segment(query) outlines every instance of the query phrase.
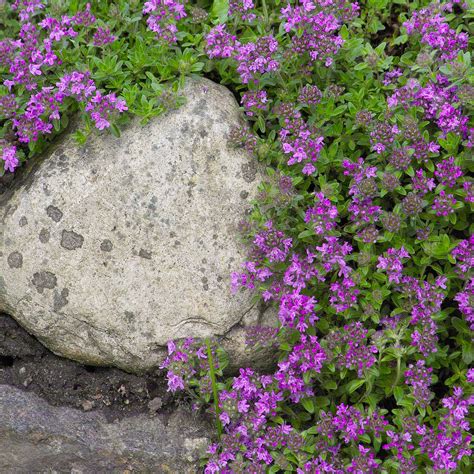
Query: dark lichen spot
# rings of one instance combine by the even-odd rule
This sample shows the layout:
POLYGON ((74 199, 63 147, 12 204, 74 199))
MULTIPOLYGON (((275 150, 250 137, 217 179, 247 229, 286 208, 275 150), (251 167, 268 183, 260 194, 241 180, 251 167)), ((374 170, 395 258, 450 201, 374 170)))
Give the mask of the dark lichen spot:
POLYGON ((49 197, 51 194, 51 190, 50 192, 49 187, 45 182, 43 185, 43 191, 45 195, 49 197))
POLYGON ((151 259, 152 253, 143 249, 140 249, 139 254, 140 257, 146 259, 151 259))
POLYGON ((244 180, 248 183, 255 181, 257 172, 257 168, 255 164, 256 163, 250 162, 249 163, 241 165, 241 169, 244 180))
POLYGON ((58 157, 58 161, 56 163, 57 166, 62 169, 66 169, 68 166, 69 157, 63 153, 58 157))
POLYGON ((105 252, 111 252, 113 248, 113 245, 111 241, 107 239, 105 240, 103 240, 100 246, 100 249, 105 252))
POLYGON ((14 268, 18 269, 22 267, 23 263, 23 257, 21 253, 16 251, 11 253, 10 253, 7 259, 8 264, 10 268, 14 268))
POLYGON ((52 273, 47 271, 41 271, 43 272, 38 272, 33 275, 32 283, 36 288, 39 293, 43 293, 44 289, 54 289, 57 285, 57 280, 56 276, 52 273))
POLYGON ((246 199, 249 195, 250 194, 246 191, 241 191, 240 196, 242 199, 246 199))
POLYGON ((46 212, 49 217, 55 222, 59 222, 62 218, 63 216, 63 212, 62 214, 61 210, 54 206, 51 205, 46 208, 46 212))
POLYGON ((63 230, 62 234, 61 245, 64 248, 68 250, 74 250, 82 247, 84 240, 83 236, 74 232, 75 231, 69 231, 63 230))
POLYGON ((50 232, 48 229, 44 228, 40 231, 39 235, 39 239, 41 243, 47 243, 50 239, 50 232))
POLYGON ((19 221, 19 226, 22 227, 26 226, 28 224, 28 220, 27 219, 25 216, 22 216, 19 221))
POLYGON ((56 312, 60 310, 69 303, 68 299, 67 298, 69 295, 69 290, 65 287, 61 292, 60 294, 58 290, 54 290, 53 303, 53 308, 56 312))

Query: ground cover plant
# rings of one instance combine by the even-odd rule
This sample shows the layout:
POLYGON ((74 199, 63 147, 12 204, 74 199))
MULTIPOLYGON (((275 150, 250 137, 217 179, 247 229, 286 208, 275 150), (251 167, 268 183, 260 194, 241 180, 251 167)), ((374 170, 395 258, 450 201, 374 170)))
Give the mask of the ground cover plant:
POLYGON ((241 223, 242 234, 249 244, 249 257, 241 272, 232 275, 233 291, 250 291, 277 309, 280 327, 258 327, 248 330, 249 346, 275 346, 275 370, 262 374, 244 367, 237 376, 224 377, 225 356, 213 341, 171 341, 165 367, 170 391, 187 391, 198 409, 210 409, 216 419, 216 443, 210 446, 204 472, 313 472, 471 472, 470 406, 473 401, 474 264, 472 150, 474 139, 472 112, 474 91, 470 36, 473 14, 468 3, 371 0, 358 3, 341 0, 223 0, 188 2, 169 0, 99 2, 21 1, 1 3, 0 62, 2 81, 0 92, 0 150, 7 173, 45 147, 79 110, 84 116, 84 126, 75 136, 82 143, 95 128, 120 133, 120 124, 135 114, 145 120, 179 105, 179 86, 188 74, 204 75, 229 87, 239 100, 249 125, 232 131, 228 146, 243 147, 266 165, 268 176, 250 219, 241 223))

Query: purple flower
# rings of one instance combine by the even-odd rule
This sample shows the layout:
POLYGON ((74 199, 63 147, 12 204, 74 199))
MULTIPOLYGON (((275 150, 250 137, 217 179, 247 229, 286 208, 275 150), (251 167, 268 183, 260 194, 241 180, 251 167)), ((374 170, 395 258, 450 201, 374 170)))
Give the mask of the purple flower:
POLYGON ((260 91, 248 91, 243 94, 241 102, 245 110, 246 115, 253 116, 263 111, 267 108, 267 104, 268 100, 266 90, 262 90, 260 91))
POLYGON ((282 146, 283 153, 290 156, 287 162, 289 166, 299 163, 305 163, 302 172, 307 175, 311 174, 316 170, 314 163, 316 162, 323 147, 323 138, 314 127, 308 125, 303 119, 300 112, 292 108, 290 104, 289 109, 283 117, 284 124, 279 133, 279 135, 282 146))
POLYGON ((205 37, 205 46, 206 54, 211 58, 227 58, 232 57, 240 44, 237 40, 236 36, 229 34, 226 30, 226 24, 220 24, 211 29, 211 30, 205 37))
POLYGON ((381 270, 386 270, 388 276, 389 282, 400 283, 402 275, 403 267, 402 259, 410 257, 409 253, 402 247, 399 249, 391 248, 387 250, 385 256, 379 256, 377 268, 381 270))
POLYGON ((111 43, 115 41, 116 37, 112 35, 109 29, 103 29, 100 26, 94 34, 93 41, 94 46, 104 46, 111 43))
POLYGON ((454 299, 458 304, 459 309, 466 319, 469 325, 471 330, 474 331, 474 278, 467 281, 464 288, 461 292, 457 293, 454 299))
POLYGON ((4 146, 2 152, 2 158, 4 162, 4 169, 7 171, 14 172, 15 168, 18 166, 19 162, 18 160, 16 146, 4 146))
POLYGON ((452 194, 448 194, 443 190, 441 190, 438 196, 434 199, 432 207, 438 217, 447 216, 455 212, 454 206, 458 203, 452 194))
POLYGON ((317 301, 314 297, 308 297, 295 291, 294 293, 286 294, 281 297, 279 312, 279 317, 282 324, 284 326, 297 329, 301 332, 305 332, 309 326, 313 324, 318 319, 314 313, 314 307, 317 301))
POLYGON ((332 204, 330 200, 326 198, 322 192, 317 192, 315 195, 315 205, 307 210, 305 215, 304 222, 313 224, 315 232, 319 235, 324 234, 336 227, 336 219, 338 215, 337 207, 332 204))
POLYGON ((357 322, 346 325, 341 329, 330 334, 327 338, 328 348, 332 350, 337 349, 338 354, 336 360, 338 366, 353 369, 357 371, 359 377, 362 377, 364 371, 374 365, 376 361, 374 354, 379 350, 373 345, 368 345, 366 343, 368 332, 363 326, 361 322, 357 322))
POLYGON ((32 16, 38 11, 45 8, 45 5, 43 4, 43 0, 15 0, 11 7, 14 10, 18 11, 21 22, 25 22, 29 21, 32 16))
POLYGON ((454 59, 459 53, 467 48, 468 34, 463 32, 459 33, 449 27, 445 17, 440 14, 439 4, 433 3, 427 7, 412 13, 411 19, 403 24, 409 36, 416 34, 421 35, 421 42, 428 45, 439 53, 441 60, 445 61, 454 59))
POLYGON ((334 57, 344 43, 342 37, 335 34, 341 25, 341 21, 349 21, 358 15, 358 5, 344 1, 338 2, 326 2, 320 6, 306 0, 302 5, 293 6, 289 3, 281 11, 281 16, 284 21, 284 28, 291 38, 291 54, 300 55, 308 55, 312 62, 321 62, 327 67, 331 66, 334 57))
POLYGON ((425 360, 417 360, 416 365, 410 364, 405 372, 405 383, 412 387, 412 394, 418 406, 425 409, 433 395, 429 389, 432 379, 431 372, 432 374, 432 369, 425 366, 425 360))
POLYGON ((262 36, 255 42, 251 42, 237 46, 236 51, 235 58, 238 63, 237 70, 241 77, 242 82, 246 84, 251 81, 257 82, 256 76, 275 71, 279 68, 279 64, 275 57, 278 47, 278 41, 272 36, 262 36))
POLYGON ((451 252, 452 257, 456 259, 456 265, 455 269, 459 276, 463 279, 474 267, 474 234, 467 239, 460 241, 456 247, 451 252))
POLYGON ((183 379, 179 376, 175 374, 170 370, 169 370, 167 374, 168 384, 168 391, 175 392, 179 390, 183 390, 184 388, 184 383, 183 379))
POLYGON ((171 44, 177 41, 176 32, 177 34, 177 23, 186 16, 185 8, 183 4, 180 0, 150 0, 144 3, 143 14, 148 15, 147 24, 149 29, 156 33, 156 37, 157 39, 171 44))
POLYGON ((316 105, 320 102, 322 97, 322 93, 316 85, 311 85, 307 84, 302 88, 298 97, 298 101, 302 104, 308 106, 312 106, 316 105))
POLYGON ((458 179, 463 175, 460 167, 454 164, 454 157, 449 157, 436 165, 436 169, 434 173, 440 184, 450 187, 454 187, 458 179))
POLYGON ((240 18, 244 21, 252 22, 256 17, 256 15, 252 11, 255 7, 253 0, 229 0, 229 10, 228 12, 229 16, 232 16, 240 18))
POLYGON ((433 178, 426 177, 423 170, 420 169, 415 172, 415 174, 412 179, 413 190, 419 192, 422 196, 433 190, 436 186, 433 178))
POLYGON ((331 295, 329 299, 331 306, 335 309, 337 313, 341 313, 357 304, 357 297, 360 292, 356 287, 355 282, 350 278, 345 278, 341 281, 335 282, 330 285, 331 295))
POLYGON ((271 262, 284 261, 287 257, 288 253, 292 246, 292 239, 286 237, 284 233, 275 229, 274 229, 272 221, 268 221, 265 225, 266 230, 257 234, 256 235, 253 242, 262 254, 271 262))

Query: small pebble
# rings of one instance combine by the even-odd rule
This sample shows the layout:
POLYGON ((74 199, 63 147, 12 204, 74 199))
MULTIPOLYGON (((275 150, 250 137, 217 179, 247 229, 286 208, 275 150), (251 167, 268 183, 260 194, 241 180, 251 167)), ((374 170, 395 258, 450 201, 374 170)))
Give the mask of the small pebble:
POLYGON ((84 411, 89 411, 93 409, 94 407, 94 402, 93 402, 89 400, 85 400, 81 405, 84 411))

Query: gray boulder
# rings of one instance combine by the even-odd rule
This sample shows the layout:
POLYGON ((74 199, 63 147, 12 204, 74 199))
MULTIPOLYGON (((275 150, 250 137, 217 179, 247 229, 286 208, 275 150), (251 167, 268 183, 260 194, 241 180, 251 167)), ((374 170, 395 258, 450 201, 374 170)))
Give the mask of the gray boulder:
POLYGON ((228 146, 229 130, 241 120, 237 103, 227 89, 209 80, 188 80, 182 92, 186 99, 185 105, 142 126, 135 121, 117 138, 107 134, 92 137, 85 146, 79 147, 67 136, 57 143, 48 154, 36 163, 28 174, 0 198, 0 310, 9 313, 24 327, 55 353, 87 364, 112 365, 131 371, 142 371, 158 364, 163 358, 165 345, 170 338, 219 336, 230 349, 233 364, 246 364, 257 357, 243 349, 242 327, 260 323, 266 315, 252 302, 249 294, 231 295, 229 282, 231 272, 240 269, 246 255, 238 235, 237 225, 251 206, 261 175, 254 159, 228 146))
POLYGON ((183 409, 179 409, 164 419, 141 414, 110 422, 99 412, 84 412, 71 408, 50 406, 36 395, 5 385, 0 385, 0 472, 7 474, 58 473, 94 474, 115 472, 192 473, 199 473, 200 458, 204 455, 210 441, 212 430, 208 424, 183 409))

